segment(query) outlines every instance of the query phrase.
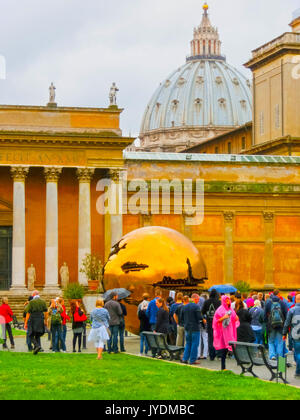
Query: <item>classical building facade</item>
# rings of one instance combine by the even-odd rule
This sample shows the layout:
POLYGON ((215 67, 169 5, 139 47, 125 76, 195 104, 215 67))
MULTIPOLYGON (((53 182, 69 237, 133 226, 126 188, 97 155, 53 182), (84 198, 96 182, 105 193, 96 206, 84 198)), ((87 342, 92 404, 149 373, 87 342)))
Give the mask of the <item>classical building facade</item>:
POLYGON ((32 263, 36 269, 37 286, 49 294, 57 293, 60 284, 59 269, 66 261, 70 270, 70 279, 86 285, 87 280, 80 271, 82 259, 88 253, 97 253, 103 261, 112 244, 103 241, 105 228, 110 230, 110 240, 114 243, 119 239, 114 226, 119 223, 118 216, 102 215, 96 208, 96 201, 98 197, 97 182, 102 179, 116 178, 124 166, 123 150, 134 139, 123 137, 119 126, 119 116, 122 111, 115 106, 106 109, 58 107, 52 103, 45 107, 23 106, 0 106, 0 247, 1 256, 0 277, 0 290, 10 290, 16 294, 24 294, 27 289, 27 269, 32 263))

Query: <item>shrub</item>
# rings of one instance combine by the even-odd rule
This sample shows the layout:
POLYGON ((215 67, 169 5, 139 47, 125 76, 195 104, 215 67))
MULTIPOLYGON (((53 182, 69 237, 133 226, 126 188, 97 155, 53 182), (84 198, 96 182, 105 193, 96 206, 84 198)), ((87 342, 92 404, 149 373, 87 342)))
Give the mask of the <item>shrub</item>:
POLYGON ((75 283, 70 283, 64 291, 64 298, 70 300, 77 299, 81 299, 83 298, 85 294, 85 290, 83 286, 79 284, 75 283))
POLYGON ((247 293, 251 291, 251 287, 249 283, 242 281, 240 281, 236 283, 235 282, 234 287, 241 293, 247 293))

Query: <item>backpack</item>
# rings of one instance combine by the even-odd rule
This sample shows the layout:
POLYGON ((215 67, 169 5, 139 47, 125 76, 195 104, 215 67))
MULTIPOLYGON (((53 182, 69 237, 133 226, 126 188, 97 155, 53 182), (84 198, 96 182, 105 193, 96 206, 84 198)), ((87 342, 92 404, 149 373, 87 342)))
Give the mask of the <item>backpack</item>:
POLYGON ((281 306, 279 302, 274 302, 271 307, 270 318, 270 324, 273 329, 283 327, 284 323, 284 318, 282 313, 281 306))
POLYGON ((214 318, 214 317, 216 310, 213 304, 211 303, 207 312, 207 315, 206 315, 209 320, 213 320, 214 318))
POLYGON ((53 311, 51 317, 51 325, 55 326, 63 324, 62 323, 62 318, 60 313, 56 310, 57 311, 53 311))

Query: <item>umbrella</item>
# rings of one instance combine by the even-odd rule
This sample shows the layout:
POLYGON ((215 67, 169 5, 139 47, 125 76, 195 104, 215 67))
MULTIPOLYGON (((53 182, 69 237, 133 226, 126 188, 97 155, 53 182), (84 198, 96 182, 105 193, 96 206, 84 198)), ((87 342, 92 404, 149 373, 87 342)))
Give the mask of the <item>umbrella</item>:
POLYGON ((126 289, 122 288, 117 288, 109 290, 104 293, 103 297, 105 301, 110 300, 112 293, 116 293, 118 296, 118 300, 124 299, 130 296, 131 294, 131 292, 126 289))
POLYGON ((234 286, 230 285, 226 285, 222 284, 224 285, 216 285, 210 288, 209 291, 210 293, 213 289, 216 290, 218 293, 223 294, 227 294, 236 293, 237 291, 237 290, 234 286))

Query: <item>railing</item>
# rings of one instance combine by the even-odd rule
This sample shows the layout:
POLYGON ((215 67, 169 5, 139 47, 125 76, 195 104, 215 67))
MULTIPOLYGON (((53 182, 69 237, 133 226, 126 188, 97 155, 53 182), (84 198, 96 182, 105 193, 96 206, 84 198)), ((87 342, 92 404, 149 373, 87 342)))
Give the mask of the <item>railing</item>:
POLYGON ((261 47, 257 49, 252 52, 253 56, 253 58, 255 58, 279 46, 285 44, 291 44, 298 43, 300 47, 300 34, 289 32, 291 33, 286 33, 261 47))
POLYGON ((208 59, 215 60, 226 61, 226 56, 210 55, 194 55, 192 56, 187 56, 186 59, 187 61, 202 60, 210 60, 208 59))

